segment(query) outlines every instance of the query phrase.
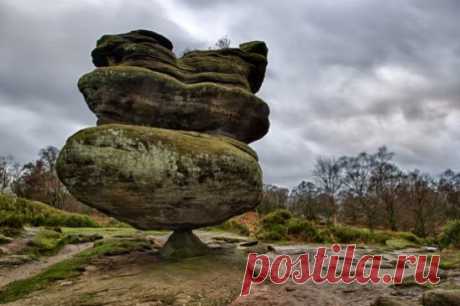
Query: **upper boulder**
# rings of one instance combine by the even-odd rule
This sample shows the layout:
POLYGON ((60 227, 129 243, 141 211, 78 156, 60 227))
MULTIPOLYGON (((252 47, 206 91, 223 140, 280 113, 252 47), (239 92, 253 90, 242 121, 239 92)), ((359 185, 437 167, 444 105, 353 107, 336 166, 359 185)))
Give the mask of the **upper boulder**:
POLYGON ((180 59, 172 52, 173 46, 168 39, 159 34, 144 30, 137 30, 125 34, 113 35, 105 35, 97 41, 97 46, 92 52, 93 62, 98 68, 80 78, 78 85, 89 107, 98 116, 98 124, 120 123, 155 127, 168 129, 192 131, 228 136, 246 143, 250 143, 263 137, 269 130, 269 108, 266 103, 255 95, 263 81, 267 63, 267 48, 264 42, 254 41, 241 44, 239 48, 227 48, 216 50, 196 50, 185 53, 180 59))
POLYGON ((237 86, 255 93, 259 90, 263 81, 267 64, 267 56, 268 50, 264 42, 260 41, 249 42, 241 44, 239 48, 227 48, 215 50, 191 51, 184 54, 181 58, 177 58, 172 51, 173 45, 167 38, 155 32, 144 30, 136 30, 125 34, 109 35, 102 36, 97 42, 97 46, 92 52, 93 63, 98 67, 121 65, 136 66, 147 68, 153 71, 167 74, 187 84, 193 84, 203 82, 211 82, 231 86, 237 86))

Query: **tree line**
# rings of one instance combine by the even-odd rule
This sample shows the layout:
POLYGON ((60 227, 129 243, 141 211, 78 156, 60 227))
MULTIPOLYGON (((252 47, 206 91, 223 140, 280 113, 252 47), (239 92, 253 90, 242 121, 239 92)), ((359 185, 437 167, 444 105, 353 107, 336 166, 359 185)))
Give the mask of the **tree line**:
POLYGON ((286 208, 296 214, 312 220, 329 223, 337 222, 354 225, 361 225, 373 229, 377 228, 395 230, 411 231, 423 238, 434 233, 450 219, 460 219, 460 174, 448 169, 436 177, 418 170, 406 171, 400 168, 394 161, 394 153, 389 151, 385 146, 380 148, 374 153, 361 152, 355 156, 329 157, 319 157, 315 162, 310 181, 301 182, 291 190, 273 185, 264 185, 264 196, 262 204, 258 208, 259 213, 266 213, 281 208, 286 208))
POLYGON ((48 146, 39 150, 38 159, 24 164, 17 162, 13 156, 0 156, 0 192, 12 194, 21 197, 42 202, 54 207, 71 211, 80 212, 89 211, 89 208, 78 201, 71 195, 57 177, 56 170, 56 163, 59 151, 56 147, 48 146))
MULTIPOLYGON (((355 156, 329 157, 320 157, 315 161, 310 180, 303 180, 291 190, 274 185, 265 185, 262 204, 258 206, 257 211, 264 214, 280 208, 286 208, 295 214, 311 220, 328 223, 340 223, 365 226, 371 229, 379 228, 395 230, 411 231, 420 236, 425 237, 434 233, 450 219, 460 219, 460 174, 448 169, 436 177, 418 170, 406 171, 400 168, 394 161, 394 153, 383 146, 374 153, 361 152, 355 156)), ((0 156, 0 192, 14 194, 18 196, 46 203, 54 207, 71 211, 86 211, 90 209, 73 198, 57 177, 55 168, 59 150, 52 146, 40 149, 37 160, 20 165, 12 156, 0 156)))

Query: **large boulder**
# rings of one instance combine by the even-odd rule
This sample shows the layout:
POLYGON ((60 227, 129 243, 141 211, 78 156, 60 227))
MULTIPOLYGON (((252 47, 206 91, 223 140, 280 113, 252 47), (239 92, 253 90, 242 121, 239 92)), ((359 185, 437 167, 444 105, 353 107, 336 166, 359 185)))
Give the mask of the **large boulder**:
POLYGON ((139 229, 162 229, 185 230, 218 224, 231 217, 252 209, 261 201, 262 177, 256 154, 246 144, 227 137, 210 135, 194 132, 175 131, 156 128, 121 125, 104 125, 99 127, 85 129, 70 137, 62 150, 57 163, 57 169, 59 177, 73 195, 82 202, 106 213, 139 229))
POLYGON ((264 42, 256 41, 244 43, 238 48, 228 48, 216 50, 190 51, 178 59, 172 51, 173 46, 169 40, 159 34, 144 30, 139 30, 124 34, 112 35, 105 35, 99 40, 92 54, 94 64, 99 68, 83 76, 79 81, 79 88, 90 108, 98 118, 98 124, 119 123, 142 125, 171 129, 196 131, 229 136, 247 143, 260 139, 269 131, 269 109, 265 102, 253 94, 259 90, 264 78, 267 62, 267 48, 264 42))
POLYGON ((85 98, 90 108, 99 118, 98 124, 117 123, 152 126, 168 129, 197 131, 207 133, 225 135, 247 143, 257 140, 267 133, 269 125, 268 117, 269 109, 267 104, 250 92, 234 87, 221 86, 215 83, 199 83, 191 85, 179 81, 165 74, 152 71, 145 68, 129 66, 114 66, 110 67, 99 68, 83 76, 79 81, 79 87, 85 98))

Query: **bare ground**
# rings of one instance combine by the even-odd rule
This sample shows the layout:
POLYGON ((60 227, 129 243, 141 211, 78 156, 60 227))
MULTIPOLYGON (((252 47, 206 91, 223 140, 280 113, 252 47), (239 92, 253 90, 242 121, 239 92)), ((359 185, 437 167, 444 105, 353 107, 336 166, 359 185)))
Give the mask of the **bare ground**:
MULTIPOLYGON (((76 278, 61 280, 42 290, 36 291, 21 299, 6 305, 43 306, 61 305, 70 306, 94 306, 105 305, 122 306, 135 305, 142 306, 165 305, 305 305, 350 305, 365 306, 372 305, 379 296, 387 296, 396 301, 402 301, 403 305, 421 305, 419 299, 426 289, 415 285, 395 288, 384 285, 369 286, 353 285, 316 285, 309 283, 302 285, 297 285, 290 283, 280 286, 274 286, 267 283, 254 287, 251 295, 246 298, 238 297, 244 272, 246 250, 238 250, 235 246, 244 238, 225 233, 198 231, 200 238, 218 249, 210 255, 176 261, 161 259, 154 250, 137 251, 122 255, 97 257, 84 267, 84 271, 76 278)), ((69 249, 64 248, 59 254, 37 263, 27 263, 2 275, 0 279, 0 287, 11 281, 38 273, 54 263, 72 256, 91 245, 86 244, 69 249)), ((277 247, 269 253, 272 257, 276 253, 293 254, 314 249, 318 245, 286 245, 277 247)), ((442 287, 460 287, 460 279, 458 271, 452 271, 443 275, 442 287)), ((385 256, 386 263, 391 263, 398 254, 403 252, 412 253, 420 250, 386 251, 385 256)), ((368 248, 358 250, 363 254, 377 252, 378 250, 368 248)), ((155 236, 157 240, 164 241, 167 236, 155 236)))

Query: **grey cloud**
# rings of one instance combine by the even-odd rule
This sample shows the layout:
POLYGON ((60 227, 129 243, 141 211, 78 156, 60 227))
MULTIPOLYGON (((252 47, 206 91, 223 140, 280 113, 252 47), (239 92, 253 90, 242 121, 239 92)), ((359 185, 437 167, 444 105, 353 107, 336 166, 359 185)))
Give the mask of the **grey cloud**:
MULTIPOLYGON (((354 154, 364 150, 373 151, 384 143, 396 152, 398 160, 407 168, 416 167, 436 173, 447 167, 460 168, 460 161, 455 152, 458 144, 456 128, 451 124, 452 112, 458 116, 460 103, 459 42, 460 29, 456 20, 460 10, 458 1, 388 1, 294 1, 285 6, 278 1, 237 2, 244 8, 246 15, 228 30, 228 36, 236 40, 265 39, 269 47, 269 69, 276 78, 269 73, 260 94, 271 105, 271 133, 256 145, 266 172, 274 174, 268 178, 274 182, 290 184, 310 175, 313 159, 319 154, 354 154), (297 151, 279 134, 278 130, 286 131, 302 147, 297 151)), ((198 14, 200 10, 213 8, 216 15, 225 14, 228 4, 222 3, 208 5, 202 1, 183 1, 184 5, 198 14)))
POLYGON ((99 36, 105 33, 125 32, 137 28, 153 29, 169 37, 175 44, 176 54, 186 48, 206 47, 218 37, 209 37, 209 41, 202 41, 189 34, 187 25, 204 30, 208 29, 215 35, 228 35, 234 44, 255 39, 265 40, 269 48, 269 70, 259 95, 269 103, 271 110, 271 129, 267 136, 253 145, 257 149, 267 182, 291 186, 310 176, 313 162, 318 155, 350 155, 364 150, 373 151, 384 144, 396 152, 398 161, 405 167, 438 173, 449 167, 460 171, 460 160, 456 151, 460 144, 460 73, 460 28, 457 21, 460 10, 459 0, 434 1, 430 0, 373 0, 339 1, 293 0, 288 3, 272 0, 248 1, 230 1, 176 0, 166 5, 158 1, 119 1, 103 5, 73 0, 56 6, 54 2, 40 2, 40 10, 32 8, 38 4, 31 1, 3 1, 0 5, 0 57, 4 59, 0 63, 0 108, 17 109, 17 121, 26 116, 31 123, 18 131, 7 125, 10 121, 0 119, 2 143, 0 154, 34 151, 50 142, 61 143, 78 128, 94 124, 94 116, 90 113, 76 87, 76 81, 80 75, 92 69, 89 54, 99 36), (211 30, 213 23, 229 19, 221 34, 211 30), (178 10, 190 13, 194 18, 188 21, 178 10), (17 20, 23 21, 20 29, 17 20))
POLYGON ((66 138, 78 129, 95 123, 95 116, 90 112, 77 88, 77 80, 83 74, 93 69, 90 54, 100 36, 107 33, 120 33, 139 28, 153 29, 174 39, 176 51, 200 43, 173 22, 165 17, 165 13, 160 5, 150 1, 120 2, 115 1, 102 4, 79 1, 62 2, 42 1, 39 8, 33 1, 1 1, 0 6, 0 58, 0 106, 15 110, 10 116, 17 116, 14 124, 33 125, 23 119, 24 112, 31 112, 35 113, 33 129, 27 131, 19 129, 14 125, 2 127, 6 120, 0 119, 3 134, 0 154, 14 153, 22 162, 34 158, 40 147, 51 144, 61 146, 66 138))

